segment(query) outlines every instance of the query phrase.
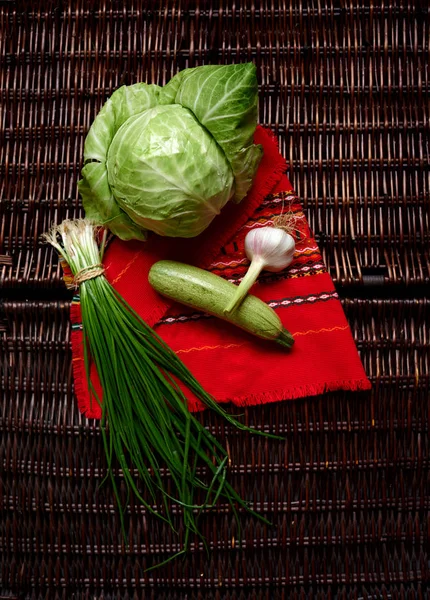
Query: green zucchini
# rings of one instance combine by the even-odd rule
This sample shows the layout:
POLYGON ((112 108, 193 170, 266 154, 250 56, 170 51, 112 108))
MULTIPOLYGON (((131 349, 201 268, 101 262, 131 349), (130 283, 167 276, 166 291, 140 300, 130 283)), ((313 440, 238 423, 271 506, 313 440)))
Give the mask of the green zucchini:
POLYGON ((275 311, 257 297, 248 294, 241 304, 232 314, 224 315, 224 309, 237 290, 237 286, 207 271, 179 262, 167 260, 162 260, 153 265, 149 273, 149 282, 156 291, 165 296, 178 302, 218 317, 239 327, 263 339, 275 341, 285 347, 290 348, 294 342, 292 335, 283 327, 281 321, 275 311))

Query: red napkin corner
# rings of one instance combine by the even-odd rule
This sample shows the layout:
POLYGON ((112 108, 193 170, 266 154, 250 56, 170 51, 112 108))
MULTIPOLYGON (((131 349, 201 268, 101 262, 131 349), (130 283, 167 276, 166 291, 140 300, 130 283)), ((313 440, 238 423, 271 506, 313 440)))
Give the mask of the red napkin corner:
MULTIPOLYGON (((105 254, 106 277, 122 296, 180 357, 203 386, 219 402, 231 402, 237 406, 253 405, 308 396, 336 390, 369 390, 371 385, 365 374, 339 299, 301 207, 285 174, 287 167, 272 133, 258 126, 254 141, 263 145, 264 153, 252 190, 241 204, 229 203, 206 231, 193 239, 174 239, 152 235, 147 242, 124 242, 115 237, 105 254), (244 250, 244 239, 249 230, 271 224, 274 217, 288 211, 296 216, 296 250, 293 262, 286 270, 276 274, 263 272, 252 292, 270 305, 278 314, 283 324, 293 335, 295 343, 291 350, 255 337, 228 323, 162 298, 148 283, 148 272, 153 263, 162 259, 180 260, 209 270, 238 284, 249 266, 244 250)), ((71 307, 73 366, 76 394, 80 411, 90 418, 101 418, 101 408, 89 394, 83 358, 83 337, 79 300, 76 296, 71 307)), ((102 392, 96 371, 92 368, 91 375, 93 383, 101 398, 102 392)), ((204 407, 195 397, 189 397, 190 410, 199 410, 204 407)))

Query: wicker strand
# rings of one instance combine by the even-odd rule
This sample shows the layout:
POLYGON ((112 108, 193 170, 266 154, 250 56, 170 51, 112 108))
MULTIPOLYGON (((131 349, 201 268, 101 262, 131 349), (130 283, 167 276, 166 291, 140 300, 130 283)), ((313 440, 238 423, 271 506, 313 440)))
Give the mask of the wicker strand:
MULTIPOLYGON (((356 600, 360 598, 425 599, 428 578, 428 509, 430 358, 429 329, 430 239, 429 98, 430 14, 427 1, 263 1, 247 0, 88 2, 0 1, 2 119, 0 125, 0 254, 12 256, 11 265, 0 264, 0 499, 1 596, 36 600, 152 598, 159 600, 248 600, 356 600), (97 425, 80 414, 72 393, 69 302, 63 294, 62 270, 53 266, 51 249, 40 243, 40 235, 54 223, 83 215, 76 184, 81 168, 85 136, 98 110, 117 86, 143 81, 164 85, 179 69, 206 64, 225 64, 253 59, 259 77, 259 122, 274 131, 289 165, 289 176, 318 240, 325 262, 340 292, 348 290, 343 305, 366 370, 375 385, 371 394, 329 393, 323 396, 246 409, 246 422, 286 436, 285 444, 259 442, 229 432, 212 414, 201 415, 212 432, 229 439, 232 480, 274 524, 266 528, 244 517, 241 541, 232 514, 212 511, 202 515, 205 536, 211 540, 210 557, 198 543, 188 560, 148 574, 143 569, 178 550, 174 538, 132 503, 127 514, 130 546, 124 553, 110 487, 101 484, 107 468, 97 425)), ((174 512, 178 532, 183 525, 174 512)))

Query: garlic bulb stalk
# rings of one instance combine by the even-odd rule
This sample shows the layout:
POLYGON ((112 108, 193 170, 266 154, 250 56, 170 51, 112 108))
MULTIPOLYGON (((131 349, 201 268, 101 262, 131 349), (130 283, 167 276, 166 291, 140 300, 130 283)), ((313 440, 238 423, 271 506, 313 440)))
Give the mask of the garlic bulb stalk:
POLYGON ((251 263, 247 273, 238 287, 237 291, 231 301, 224 310, 225 315, 231 313, 237 309, 257 279, 263 269, 272 272, 279 272, 287 267, 291 264, 295 250, 295 242, 292 236, 279 228, 268 226, 266 227, 250 230, 245 239, 245 252, 251 263))

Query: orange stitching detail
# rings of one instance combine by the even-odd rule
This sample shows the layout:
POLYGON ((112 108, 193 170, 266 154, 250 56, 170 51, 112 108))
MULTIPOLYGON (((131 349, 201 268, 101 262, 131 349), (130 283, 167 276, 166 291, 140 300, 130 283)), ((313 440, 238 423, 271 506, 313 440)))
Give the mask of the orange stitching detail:
POLYGON ((244 344, 229 344, 227 345, 206 346, 202 347, 194 347, 187 349, 183 349, 175 351, 176 354, 184 353, 188 353, 193 351, 210 350, 222 348, 240 347, 241 346, 246 345, 244 344))
POLYGON ((138 257, 140 253, 139 250, 124 268, 112 282, 112 284, 113 284, 117 283, 128 270, 136 260, 138 257))
POLYGON ((347 330, 348 326, 343 327, 335 326, 337 327, 329 328, 324 328, 317 330, 310 330, 302 332, 297 332, 293 334, 293 337, 302 336, 304 336, 310 334, 314 334, 324 332, 331 332, 337 330, 347 330))

